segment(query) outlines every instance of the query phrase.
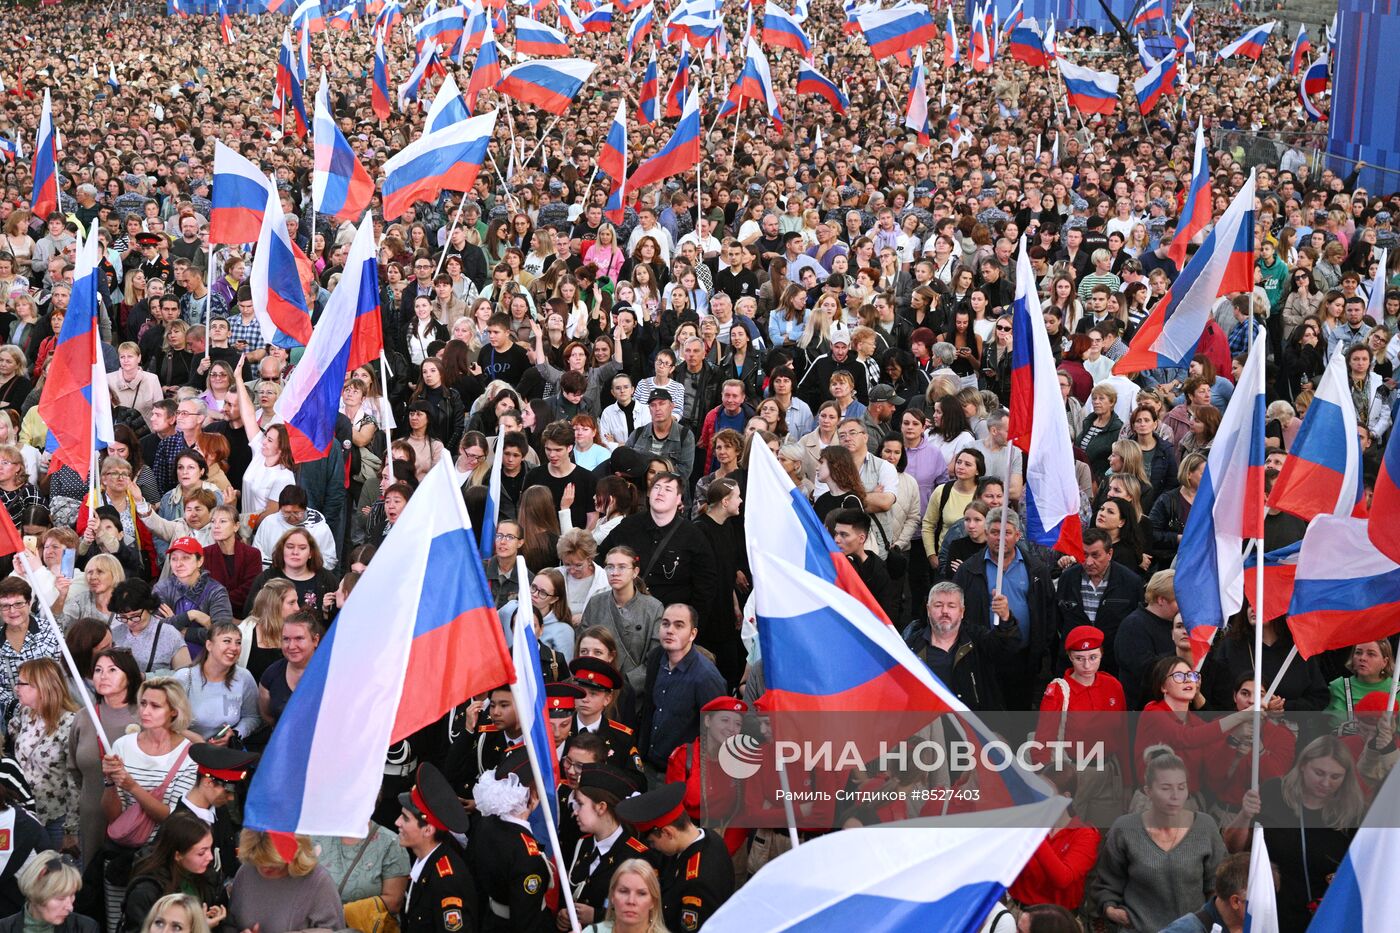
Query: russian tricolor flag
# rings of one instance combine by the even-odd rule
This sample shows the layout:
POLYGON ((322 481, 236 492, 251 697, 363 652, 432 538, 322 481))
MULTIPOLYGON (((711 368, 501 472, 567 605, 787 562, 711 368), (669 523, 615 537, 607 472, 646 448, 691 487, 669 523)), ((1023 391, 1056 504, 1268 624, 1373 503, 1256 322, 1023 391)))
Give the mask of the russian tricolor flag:
POLYGON ((1355 933, 1387 933, 1394 927, 1394 919, 1400 911, 1400 887, 1396 884, 1394 868, 1400 861, 1400 834, 1395 831, 1395 815, 1400 812, 1400 776, 1392 770, 1378 792, 1360 828, 1350 842, 1345 856, 1332 879, 1309 927, 1324 933, 1343 930, 1355 933))
POLYGON ((1145 117, 1156 107, 1162 97, 1175 94, 1177 73, 1176 64, 1176 52, 1173 50, 1156 63, 1149 72, 1134 81, 1134 88, 1138 103, 1140 114, 1145 117))
POLYGON ((389 94, 389 79, 383 34, 379 32, 376 36, 372 73, 372 109, 377 119, 382 122, 388 118, 391 112, 391 104, 389 94))
POLYGON ((463 52, 479 49, 484 39, 490 29, 490 25, 487 13, 477 0, 468 0, 466 5, 467 13, 464 27, 463 42, 463 52))
POLYGON ((401 4, 397 2, 390 2, 384 6, 378 14, 375 21, 374 30, 387 42, 391 41, 392 32, 395 26, 403 17, 403 10, 401 4))
POLYGON ((1192 175, 1185 197, 1176 233, 1168 247, 1168 257, 1179 270, 1184 267, 1189 244, 1210 224, 1212 217, 1213 190, 1210 173, 1209 158, 1202 122, 1197 123, 1192 175))
POLYGON ((655 11, 654 0, 649 0, 633 17, 629 26, 626 37, 626 46, 629 59, 635 54, 642 41, 651 33, 655 25, 655 11))
POLYGON ((1173 36, 1176 48, 1183 61, 1194 65, 1196 61, 1194 38, 1194 5, 1188 7, 1182 18, 1176 21, 1173 36))
POLYGON ((445 190, 464 192, 471 190, 486 156, 498 113, 493 110, 462 121, 451 123, 446 128, 424 134, 385 163, 382 192, 384 217, 397 218, 419 201, 432 201, 445 190))
POLYGON ((624 196, 627 162, 627 137, 625 121, 627 103, 625 97, 620 97, 617 112, 597 157, 597 168, 611 180, 612 184, 605 208, 605 217, 615 225, 620 224, 625 216, 624 196))
POLYGON ((1275 20, 1252 28, 1239 38, 1230 43, 1219 51, 1218 55, 1220 59, 1228 59, 1237 55, 1257 61, 1262 53, 1272 31, 1277 24, 1275 20))
POLYGON ((1012 30, 1010 37, 1010 53, 1012 58, 1035 67, 1048 67, 1049 59, 1046 53, 1045 42, 1035 19, 1025 19, 1012 30))
POLYGON ((756 40, 750 35, 747 40, 747 52, 744 65, 717 117, 722 118, 737 109, 741 109, 745 101, 752 100, 765 102, 774 124, 782 125, 782 118, 767 60, 756 40))
POLYGON ((96 485, 95 469, 98 451, 114 440, 111 404, 103 358, 100 348, 98 266, 100 258, 98 237, 94 234, 78 244, 69 307, 54 345, 38 404, 39 412, 49 429, 48 449, 52 454, 52 470, 67 465, 85 481, 91 480, 96 485))
POLYGON ((363 750, 386 747, 440 718, 453 707, 516 676, 487 584, 451 458, 443 458, 418 487, 402 515, 314 655, 276 727, 251 784, 244 821, 251 828, 311 834, 363 835, 382 785, 382 762, 363 750))
POLYGON ((658 119, 658 97, 659 91, 657 57, 656 48, 652 47, 648 63, 644 71, 638 97, 638 104, 636 114, 637 123, 642 126, 650 125, 658 119))
MULTIPOLYGON (((1376 548, 1369 537, 1367 519, 1321 513, 1310 522, 1302 544, 1287 622, 1300 656, 1306 659, 1325 651, 1389 637, 1400 631, 1400 565, 1376 548)), ((1391 511, 1383 520, 1394 525, 1397 516, 1391 511)), ((1373 508, 1371 525, 1379 513, 1373 508)))
POLYGON ((844 114, 850 106, 849 98, 835 84, 815 70, 810 64, 804 61, 800 65, 796 90, 799 95, 814 95, 825 99, 837 113, 844 114))
POLYGON ((1300 22, 1294 44, 1291 48, 1288 74, 1292 76, 1297 75, 1302 68, 1304 60, 1311 50, 1312 46, 1307 34, 1304 24, 1300 22))
MULTIPOLYGON (((1302 543, 1301 540, 1284 547, 1265 553, 1263 557, 1264 593, 1262 619, 1271 620, 1287 615, 1291 601, 1302 543)), ((1257 591, 1257 575, 1260 571, 1257 550, 1251 548, 1246 556, 1244 584, 1246 598, 1253 604, 1257 591)))
MULTIPOLYGON (((545 684, 540 660, 539 647, 532 620, 523 612, 517 611, 514 621, 512 655, 516 676, 511 685, 511 692, 537 789, 541 787, 547 789, 528 818, 536 839, 547 852, 554 855, 552 841, 560 815, 558 794, 552 792, 558 785, 555 761, 556 753, 547 709, 545 684)), ((517 577, 522 581, 529 579, 524 557, 517 556, 517 577)))
POLYGON ((1010 420, 1008 424, 1008 439, 1026 454, 1026 537, 1035 542, 1083 561, 1082 527, 1079 512, 1080 498, 1074 470, 1073 447, 1061 409, 1056 363, 1051 349, 1025 241, 1023 239, 1017 265, 1013 318, 1010 420))
POLYGON ((1323 93, 1330 83, 1328 60, 1324 57, 1311 63, 1301 76, 1299 87, 1299 98, 1303 110, 1310 122, 1321 122, 1327 120, 1327 115, 1314 103, 1313 98, 1323 93))
POLYGON ((933 40, 937 34, 937 30, 926 7, 919 5, 902 5, 886 9, 860 10, 857 14, 857 20, 875 58, 880 59, 906 52, 933 40))
POLYGON ((327 21, 328 27, 333 30, 344 32, 349 32, 353 27, 353 23, 358 13, 356 2, 352 2, 331 14, 327 21))
POLYGON ((307 346, 314 332, 299 272, 295 248, 291 242, 278 190, 270 184, 266 186, 265 210, 249 275, 249 285, 256 316, 266 342, 287 349, 307 346))
POLYGON ((914 51, 910 80, 911 84, 907 102, 904 126, 915 131, 920 145, 928 145, 930 140, 929 107, 922 46, 914 51))
POLYGON ((770 1, 765 3, 763 19, 763 42, 770 47, 787 48, 805 59, 811 57, 811 43, 794 17, 770 1))
POLYGON ((357 319, 362 314, 379 314, 379 282, 372 217, 366 217, 359 227, 346 259, 344 270, 308 342, 302 358, 289 377, 274 409, 287 426, 294 459, 299 463, 323 458, 333 442, 341 392, 349 365, 352 339, 357 319))
POLYGON ((611 31, 613 20, 613 8, 610 2, 603 2, 598 4, 582 18, 582 25, 585 32, 598 33, 611 31))
POLYGON ((225 45, 235 44, 236 38, 226 4, 223 0, 218 0, 216 14, 218 20, 221 39, 225 45))
POLYGON ((285 31, 279 53, 276 77, 277 99, 284 116, 290 107, 293 133, 299 138, 304 138, 308 131, 309 123, 305 105, 297 55, 292 45, 290 28, 285 31))
POLYGON ((1357 414, 1351 391, 1342 347, 1338 345, 1318 382, 1316 392, 1303 418, 1301 426, 1270 494, 1269 505, 1308 521, 1319 514, 1352 515, 1364 498, 1360 446, 1357 434, 1357 414))
POLYGON ((677 72, 665 95, 664 117, 673 118, 680 116, 686 96, 690 66, 690 56, 688 47, 683 47, 678 60, 677 72))
POLYGON ((1245 184, 1178 277, 1139 328, 1125 354, 1114 366, 1114 374, 1127 375, 1146 369, 1186 366, 1194 352, 1216 300, 1240 292, 1250 292, 1254 286, 1254 215, 1255 179, 1252 171, 1245 184))
POLYGON ((1143 0, 1131 22, 1130 28, 1135 32, 1145 30, 1155 23, 1159 24, 1164 23, 1166 18, 1162 4, 1162 0, 1143 0))
POLYGON ((1179 552, 1190 557, 1177 563, 1175 591, 1182 618, 1188 630, 1217 628, 1242 607, 1244 599, 1244 540, 1263 538, 1265 509, 1264 487, 1265 425, 1264 367, 1267 354, 1267 334, 1261 326, 1251 346, 1249 357, 1219 426, 1182 538, 1179 552))
POLYGON ((1070 62, 1063 58, 1057 58, 1056 63, 1065 84, 1070 105, 1084 115, 1112 115, 1118 107, 1119 78, 1116 74, 1096 71, 1070 62))
POLYGON ((415 47, 418 55, 422 56, 426 47, 431 43, 435 43, 448 58, 455 58, 458 53, 458 47, 465 32, 465 19, 464 10, 461 6, 453 5, 426 18, 420 23, 415 31, 415 47))
POLYGON ((398 90, 399 109, 404 110, 408 103, 418 100, 422 86, 435 75, 446 75, 446 70, 439 57, 439 51, 436 43, 430 43, 425 53, 418 56, 415 66, 405 82, 398 90))
MULTIPOLYGON (((473 112, 477 109, 480 92, 498 87, 502 76, 498 47, 493 34, 488 33, 482 40, 473 69, 469 78, 466 99, 467 108, 473 112)), ((452 87, 454 94, 456 89, 455 82, 449 74, 433 103, 435 107, 448 81, 452 81, 452 87)), ((430 120, 428 125, 431 130, 440 129, 442 124, 430 120)), ((455 113, 447 116, 454 122, 460 118, 455 113)))
POLYGON ((259 239, 267 200, 268 181, 255 164, 220 141, 215 139, 214 168, 212 186, 209 242, 213 244, 238 244, 253 243, 259 239))
POLYGON ((634 191, 672 176, 693 170, 700 163, 701 151, 700 141, 701 131, 697 94, 689 94, 686 99, 677 128, 666 145, 645 162, 640 165, 626 183, 628 188, 634 191))
POLYGON ((293 11, 291 18, 292 27, 299 30, 304 29, 311 33, 318 33, 327 28, 320 0, 306 0, 293 11))
POLYGON ((988 70, 992 63, 991 45, 987 30, 986 17, 975 14, 971 17, 969 41, 970 45, 969 50, 970 64, 974 72, 982 72, 988 70))
POLYGON ((31 199, 31 212, 33 216, 44 218, 59 209, 59 197, 55 132, 53 128, 50 92, 46 86, 44 93, 33 158, 33 183, 31 199))
POLYGON ((374 181, 356 157, 348 141, 338 127, 331 112, 326 76, 323 71, 317 94, 314 113, 313 174, 312 192, 314 209, 319 214, 331 216, 340 221, 355 221, 365 212, 374 193, 374 181))
POLYGON ((1369 536, 1375 547, 1393 561, 1400 563, 1400 508, 1400 430, 1393 430, 1383 456, 1381 468, 1373 490, 1369 536))
POLYGON ((943 34, 943 67, 948 70, 960 60, 960 50, 951 5, 946 10, 945 26, 943 34))
POLYGON ((496 89, 522 103, 529 104, 552 114, 561 115, 568 109, 576 95, 589 78, 596 66, 593 62, 575 57, 549 61, 534 61, 518 64, 504 71, 496 89))

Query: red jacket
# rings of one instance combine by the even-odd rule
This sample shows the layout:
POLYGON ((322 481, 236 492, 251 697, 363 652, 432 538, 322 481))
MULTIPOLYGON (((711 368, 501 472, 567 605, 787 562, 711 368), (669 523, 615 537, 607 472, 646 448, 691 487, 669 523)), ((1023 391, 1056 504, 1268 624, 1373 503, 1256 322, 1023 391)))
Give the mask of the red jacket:
POLYGON ((1041 843, 1009 890, 1010 895, 1022 904, 1054 903, 1072 911, 1077 910, 1083 901, 1088 873, 1095 865, 1101 842, 1101 834, 1096 828, 1084 824, 1076 818, 1063 828, 1052 832, 1041 843))
POLYGON ((743 811, 744 797, 741 787, 723 771, 718 761, 711 759, 702 760, 701 739, 697 738, 691 742, 674 749, 669 758, 666 773, 666 783, 684 783, 686 787, 683 803, 689 816, 698 824, 717 823, 723 827, 723 838, 732 857, 748 836, 748 829, 726 825, 743 811))
POLYGON ((204 568, 214 580, 223 585, 227 591, 236 616, 238 616, 248 597, 253 580, 263 571, 261 551, 240 540, 236 540, 232 563, 234 569, 229 573, 226 561, 217 544, 212 544, 204 548, 204 568))

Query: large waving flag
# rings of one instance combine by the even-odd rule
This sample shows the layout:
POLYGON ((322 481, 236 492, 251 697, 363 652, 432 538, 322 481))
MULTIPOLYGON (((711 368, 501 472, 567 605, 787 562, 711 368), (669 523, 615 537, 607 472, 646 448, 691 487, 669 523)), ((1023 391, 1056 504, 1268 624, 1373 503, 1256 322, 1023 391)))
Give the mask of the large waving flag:
POLYGON ((1190 4, 1181 17, 1175 21, 1173 36, 1174 43, 1181 60, 1193 65, 1196 63, 1196 49, 1194 41, 1195 24, 1194 19, 1194 4, 1190 4))
POLYGON ((943 33, 943 66, 946 71, 959 62, 961 56, 955 23, 953 18, 952 5, 950 4, 946 9, 945 27, 943 33))
POLYGON ((44 94, 33 156, 33 183, 31 199, 31 213, 37 217, 44 218, 59 209, 59 193, 56 137, 53 125, 50 92, 46 86, 44 94))
POLYGON ((397 218, 418 201, 433 201, 444 190, 464 192, 470 191, 487 156, 487 149, 499 111, 493 110, 464 121, 453 123, 442 129, 424 134, 385 163, 382 193, 384 217, 397 218))
MULTIPOLYGON (((502 75, 498 47, 493 34, 489 32, 484 37, 478 50, 476 61, 469 79, 466 100, 467 107, 473 112, 477 108, 481 93, 486 90, 495 88, 500 83, 502 75)), ((450 75, 444 79, 443 88, 451 81, 454 93, 456 88, 455 82, 450 75)), ((428 126, 433 130, 440 129, 443 124, 430 120, 428 126)), ((455 113, 442 115, 449 116, 454 121, 468 115, 466 109, 460 118, 455 113)), ((442 96, 441 88, 438 97, 442 96)), ((434 106, 438 102, 435 97, 434 106)))
POLYGON ((969 56, 971 68, 975 72, 984 72, 992 66, 991 43, 989 38, 986 17, 974 11, 970 19, 969 34, 969 56))
POLYGON ((211 244, 242 244, 256 242, 259 237, 268 196, 268 182, 266 176, 249 160, 217 139, 214 144, 214 158, 209 239, 211 244))
POLYGON ((767 864, 705 923, 706 933, 867 930, 948 933, 979 930, 1047 836, 1048 829, 1068 804, 1059 797, 995 814, 983 814, 977 826, 937 823, 861 827, 819 836, 767 864))
POLYGON ((497 90, 524 104, 529 104, 552 114, 561 115, 568 109, 575 97, 594 71, 596 64, 584 59, 566 58, 547 61, 530 61, 515 65, 505 70, 497 86, 497 90))
POLYGON ((638 94, 638 104, 636 112, 636 120, 639 126, 649 125, 658 119, 658 98, 659 94, 657 52, 653 45, 648 63, 644 71, 638 94))
POLYGON ((626 47, 629 60, 635 55, 641 44, 654 30, 656 21, 654 0, 649 0, 646 4, 635 13, 629 25, 626 36, 626 47))
POLYGON ((1173 50, 1154 64, 1153 68, 1146 74, 1134 81, 1134 89, 1141 115, 1145 117, 1154 109, 1164 96, 1174 95, 1176 91, 1177 70, 1176 65, 1176 52, 1173 50))
POLYGON ((1257 823, 1253 830, 1253 835, 1247 889, 1247 895, 1244 930, 1250 933, 1279 933, 1279 922, 1274 871, 1266 845, 1264 827, 1257 823))
POLYGON ((216 7, 216 17, 218 22, 221 39, 224 44, 228 45, 235 44, 236 36, 225 0, 218 0, 216 7))
POLYGON ((570 56, 572 52, 563 33, 558 30, 543 23, 517 14, 514 19, 515 36, 516 40, 515 53, 541 57, 557 56, 562 57, 570 56))
POLYGON ((627 102, 624 95, 619 100, 615 118, 597 155, 597 168, 612 181, 604 211, 606 218, 615 225, 621 224, 625 216, 624 202, 627 161, 627 136, 625 123, 627 102))
POLYGON ((928 145, 930 140, 929 104, 922 46, 914 51, 910 80, 910 85, 904 121, 904 126, 915 131, 919 145, 928 145))
POLYGON ((1257 61, 1262 53, 1271 33, 1277 24, 1275 20, 1250 29, 1237 39, 1223 47, 1218 53, 1219 59, 1228 59, 1238 55, 1257 61))
POLYGON ((288 428, 294 459, 299 463, 323 458, 334 441, 334 430, 345 376, 349 369, 352 339, 358 318, 364 314, 379 314, 379 281, 372 217, 367 217, 360 225, 346 258, 344 271, 311 336, 301 360, 288 379, 274 409, 288 428))
POLYGON ((1073 446, 1059 401, 1056 364, 1045 327, 1031 263, 1023 239, 1017 266, 1014 304, 1009 439, 1026 454, 1026 536, 1037 543, 1083 560, 1083 548, 1079 489, 1075 479, 1073 446))
POLYGON ((253 828, 310 834, 363 835, 383 782, 381 750, 432 722, 472 696, 513 680, 515 673, 487 584, 451 458, 444 457, 424 479, 363 577, 315 654, 277 725, 252 782, 245 812, 245 825, 253 828))
POLYGON ((666 91, 664 106, 664 117, 669 118, 680 117, 689 85, 690 59, 689 48, 683 48, 678 58, 677 73, 666 91))
POLYGON ((304 99, 298 54, 292 44, 290 29, 285 29, 279 50, 276 77, 277 102, 284 119, 290 114, 292 121, 292 132, 299 138, 304 138, 308 131, 308 119, 304 99))
POLYGON ((1145 73, 1151 72, 1157 63, 1157 59, 1153 56, 1147 48, 1142 36, 1136 36, 1136 43, 1139 61, 1145 73))
POLYGON ((612 5, 606 0, 594 4, 592 10, 585 14, 582 21, 584 31, 590 33, 601 33, 611 31, 614 13, 612 5))
POLYGON ((1299 97, 1301 106, 1309 122, 1325 122, 1328 116, 1314 103, 1314 98, 1323 93, 1330 83, 1330 73, 1328 60, 1325 56, 1313 62, 1304 70, 1299 83, 1299 97))
POLYGON ((1198 121, 1196 130, 1192 177, 1186 194, 1178 224, 1177 231, 1168 247, 1168 257, 1179 270, 1184 267, 1189 243, 1211 223, 1212 215, 1213 191, 1210 172, 1209 155, 1202 123, 1198 121))
POLYGON ((387 58, 384 46, 384 37, 382 33, 376 33, 372 72, 372 94, 371 105, 377 119, 382 122, 388 119, 391 113, 390 91, 387 58))
POLYGON ((849 109, 850 103, 849 99, 838 86, 815 70, 810 63, 804 61, 800 63, 796 90, 799 95, 811 95, 820 97, 826 100, 837 114, 843 114, 849 109))
POLYGON ((1024 19, 1010 32, 1010 54, 1013 59, 1035 67, 1048 67, 1050 60, 1046 50, 1044 38, 1035 19, 1024 19))
POLYGON ((745 63, 718 115, 720 119, 732 112, 742 109, 745 102, 751 100, 765 102, 773 122, 778 125, 782 125, 782 118, 767 59, 757 41, 751 35, 747 40, 745 63))
POLYGON ((1271 490, 1268 505, 1309 521, 1318 514, 1351 515, 1364 496, 1360 446, 1357 434, 1357 414, 1350 388, 1343 349, 1339 344, 1324 370, 1281 471, 1271 490))
POLYGON ((382 38, 386 43, 391 41, 393 29, 403 18, 403 6, 396 0, 388 3, 377 13, 373 28, 376 34, 382 38))
POLYGON ((811 43, 794 16, 769 0, 764 5, 762 26, 763 42, 769 47, 790 49, 804 59, 811 57, 811 43))
POLYGON ((1394 919, 1400 909, 1400 887, 1396 883, 1394 866, 1400 863, 1400 832, 1396 832, 1395 815, 1400 812, 1400 771, 1392 770, 1379 790, 1366 816, 1347 849, 1347 853, 1332 879, 1309 927, 1322 933, 1345 931, 1352 933, 1386 933, 1394 928, 1394 919))
MULTIPOLYGON (((1263 572, 1264 580, 1263 619, 1271 620, 1287 615, 1292 598, 1302 543, 1301 540, 1263 554, 1263 572)), ((1261 572, 1257 551, 1251 548, 1246 556, 1244 586, 1247 599, 1253 605, 1258 591, 1257 574, 1261 572)), ((1210 646, 1202 642, 1207 651, 1210 646)))
POLYGON ((1119 77, 1115 73, 1097 71, 1070 62, 1063 58, 1057 58, 1056 64, 1065 83, 1069 104, 1083 115, 1112 115, 1118 107, 1119 77))
POLYGON ((879 618, 888 622, 883 610, 835 543, 805 497, 797 490, 769 450, 766 455, 754 447, 749 471, 750 501, 757 517, 748 526, 751 530, 747 543, 751 558, 758 551, 774 554, 848 593, 879 618))
POLYGON ((487 33, 492 31, 489 16, 479 0, 468 0, 464 5, 467 10, 463 41, 464 51, 471 51, 479 48, 487 33))
POLYGON ((1130 27, 1134 32, 1143 32, 1155 26, 1161 27, 1166 21, 1165 11, 1161 0, 1142 0, 1131 20, 1130 27))
POLYGON ((1124 375, 1160 367, 1185 367, 1193 354, 1216 300, 1236 293, 1252 291, 1254 284, 1254 213, 1255 177, 1252 171, 1245 184, 1178 277, 1139 328, 1126 353, 1114 366, 1114 373, 1124 375))
POLYGON ((401 111, 406 109, 408 104, 418 100, 423 86, 434 76, 447 74, 439 56, 439 50, 435 43, 429 43, 425 54, 418 55, 414 68, 404 83, 399 87, 397 95, 401 111))
POLYGON ((304 30, 312 34, 325 31, 326 23, 320 0, 304 0, 293 12, 291 16, 291 24, 293 29, 304 30))
POLYGON ((1393 430, 1383 455, 1382 464, 1374 487, 1368 532, 1370 540, 1377 549, 1391 560, 1400 563, 1400 521, 1396 521, 1396 516, 1400 516, 1400 430, 1393 430))
POLYGON ((1243 546, 1245 539, 1261 539, 1264 531, 1264 469, 1265 399, 1263 391, 1263 373, 1267 351, 1267 335, 1261 327, 1251 346, 1249 358, 1223 416, 1182 537, 1174 590, 1187 631, 1220 626, 1243 605, 1243 546))
POLYGON ((915 48, 935 39, 938 31, 926 6, 914 4, 903 4, 886 9, 877 8, 857 11, 857 20, 875 58, 880 59, 911 51, 915 48))
POLYGON ((359 161, 349 143, 335 122, 331 109, 327 80, 323 71, 316 97, 314 117, 313 169, 312 190, 314 209, 318 214, 330 216, 340 221, 357 221, 368 207, 374 192, 374 180, 359 161))
MULTIPOLYGON (((1300 656, 1306 659, 1325 651, 1389 637, 1400 631, 1400 565, 1374 546, 1368 534, 1368 519, 1319 513, 1309 524, 1301 547, 1287 622, 1300 656)), ((1396 513, 1389 513, 1384 519, 1394 525, 1396 513)))
POLYGON ((638 167, 626 183, 628 189, 634 191, 676 175, 693 170, 699 164, 701 156, 700 136, 701 130, 697 94, 693 93, 687 96, 677 128, 668 142, 649 159, 638 167))
POLYGON ((299 273, 296 250, 291 242, 278 190, 269 184, 266 188, 265 210, 249 277, 249 286, 256 316, 266 342, 288 349, 307 346, 314 331, 299 273))
POLYGON ((459 53, 459 46, 465 32, 465 12, 463 7, 454 4, 430 16, 425 17, 415 30, 415 46, 417 54, 421 56, 430 44, 435 44, 448 58, 456 58, 459 53))
POLYGON ((1303 23, 1299 22, 1297 34, 1290 52, 1288 71, 1289 76, 1296 76, 1300 71, 1307 56, 1311 50, 1312 46, 1303 23))
POLYGON ((49 449, 52 454, 52 470, 66 464, 86 481, 96 477, 91 471, 97 458, 97 450, 104 447, 114 439, 111 405, 102 353, 100 349, 98 263, 100 258, 98 237, 94 235, 78 243, 69 308, 55 343, 38 405, 39 412, 49 429, 49 449))

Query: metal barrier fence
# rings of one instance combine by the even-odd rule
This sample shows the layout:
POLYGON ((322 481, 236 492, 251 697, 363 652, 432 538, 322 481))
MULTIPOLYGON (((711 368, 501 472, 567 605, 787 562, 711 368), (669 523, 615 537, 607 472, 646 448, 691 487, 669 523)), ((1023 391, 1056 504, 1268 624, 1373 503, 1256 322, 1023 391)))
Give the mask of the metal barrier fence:
MULTIPOLYGON (((1229 152, 1237 162, 1247 169, 1262 166, 1271 168, 1307 166, 1311 177, 1316 177, 1322 169, 1329 167, 1344 178, 1357 165, 1357 161, 1338 155, 1329 155, 1326 150, 1327 136, 1326 131, 1276 131, 1260 133, 1238 130, 1217 129, 1210 130, 1212 151, 1229 152)), ((1395 187, 1400 187, 1400 171, 1367 163, 1366 170, 1384 173, 1395 187)))

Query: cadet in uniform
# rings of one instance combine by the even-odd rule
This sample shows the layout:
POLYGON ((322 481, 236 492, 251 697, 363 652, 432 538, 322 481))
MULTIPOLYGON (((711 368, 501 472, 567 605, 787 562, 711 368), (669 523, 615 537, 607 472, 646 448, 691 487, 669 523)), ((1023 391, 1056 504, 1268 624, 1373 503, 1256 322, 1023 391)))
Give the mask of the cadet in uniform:
POLYGON ((625 724, 604 716, 604 712, 612 702, 623 682, 622 675, 614 666, 600 659, 586 656, 577 658, 569 665, 576 684, 584 691, 576 705, 575 732, 595 732, 607 743, 609 759, 619 766, 632 767, 640 775, 643 769, 633 730, 625 724))
POLYGON ((583 695, 583 690, 569 682, 545 684, 546 701, 545 705, 549 722, 549 729, 553 745, 556 774, 568 738, 573 734, 576 703, 583 695))
POLYGON ((482 774, 488 773, 496 767, 507 749, 524 741, 509 684, 503 685, 489 691, 489 724, 478 726, 475 732, 466 732, 454 740, 448 752, 444 773, 453 786, 464 792, 463 796, 470 797, 472 787, 482 774))
POLYGON ((572 857, 583 834, 571 810, 571 797, 578 784, 583 769, 602 764, 607 761, 607 749, 600 737, 593 733, 583 732, 571 735, 564 745, 564 752, 560 760, 560 782, 557 790, 560 818, 558 833, 561 849, 566 862, 572 857))
POLYGON ((202 742, 190 745, 189 756, 198 766, 197 783, 177 803, 174 810, 184 810, 198 817, 211 828, 214 858, 213 867, 222 881, 229 881, 238 868, 237 849, 240 827, 229 813, 228 806, 235 798, 240 783, 246 780, 260 756, 256 753, 202 742))
POLYGON ((168 283, 173 283, 173 267, 169 259, 161 255, 158 248, 163 239, 169 240, 162 234, 151 232, 141 232, 136 235, 136 242, 141 250, 141 259, 140 268, 147 279, 159 278, 168 283))
POLYGON ((615 869, 626 859, 650 856, 650 849, 619 821, 615 811, 618 803, 636 793, 638 776, 629 769, 603 764, 583 768, 573 800, 572 817, 586 834, 571 852, 570 882, 580 923, 585 925, 596 922, 605 916, 608 905, 608 892, 615 869))
POLYGON ((692 822, 684 807, 685 784, 671 783, 644 794, 621 801, 617 808, 617 817, 631 826, 641 839, 663 857, 659 871, 662 895, 663 916, 668 930, 693 933, 730 897, 734 889, 734 873, 732 861, 721 837, 703 830, 692 822))
POLYGON ((545 896, 552 882, 551 866, 530 829, 527 817, 538 803, 527 752, 523 747, 509 750, 494 771, 482 775, 472 789, 480 818, 472 830, 467 857, 479 885, 481 929, 484 933, 546 933, 555 929, 554 918, 545 908, 545 896))
POLYGON ((477 915, 479 900, 475 883, 466 861, 451 834, 466 832, 469 823, 468 815, 442 773, 429 763, 419 766, 415 787, 399 796, 402 811, 397 823, 400 844, 407 848, 414 859, 405 906, 399 921, 402 933, 474 933, 479 928, 477 915))

